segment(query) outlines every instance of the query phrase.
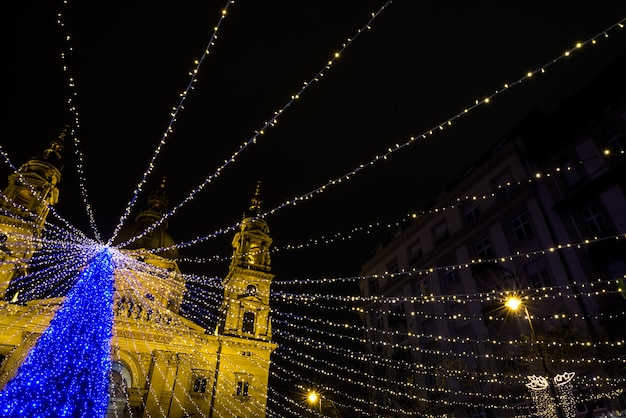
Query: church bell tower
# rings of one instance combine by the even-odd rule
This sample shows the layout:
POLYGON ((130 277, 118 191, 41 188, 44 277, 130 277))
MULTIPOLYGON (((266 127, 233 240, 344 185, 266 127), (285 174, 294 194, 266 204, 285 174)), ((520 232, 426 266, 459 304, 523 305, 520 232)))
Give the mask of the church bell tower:
POLYGON ((40 246, 39 242, 50 208, 58 202, 59 191, 57 186, 61 179, 61 171, 63 167, 61 153, 64 147, 64 138, 68 131, 64 130, 57 138, 51 141, 49 147, 39 155, 33 157, 26 163, 21 166, 18 171, 8 176, 8 184, 0 198, 0 299, 4 299, 8 288, 13 278, 27 273, 28 261, 40 246))
POLYGON ((270 260, 269 249, 272 242, 267 224, 261 216, 260 184, 257 183, 255 194, 247 211, 232 242, 233 252, 229 271, 223 282, 224 286, 224 297, 220 310, 220 334, 270 342, 271 338, 270 305, 269 306, 270 285, 274 275, 270 273, 270 260))

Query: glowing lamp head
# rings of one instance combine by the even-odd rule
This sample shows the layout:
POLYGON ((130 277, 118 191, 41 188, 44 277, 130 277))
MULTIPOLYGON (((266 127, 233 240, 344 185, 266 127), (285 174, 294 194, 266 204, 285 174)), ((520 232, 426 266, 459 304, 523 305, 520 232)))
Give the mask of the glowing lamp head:
POLYGON ((307 399, 309 403, 315 403, 318 401, 319 397, 319 395, 314 391, 310 391, 307 396, 307 399))
POLYGON ((506 307, 514 311, 515 311, 521 307, 522 303, 522 302, 519 298, 515 297, 510 297, 506 300, 505 305, 506 307))

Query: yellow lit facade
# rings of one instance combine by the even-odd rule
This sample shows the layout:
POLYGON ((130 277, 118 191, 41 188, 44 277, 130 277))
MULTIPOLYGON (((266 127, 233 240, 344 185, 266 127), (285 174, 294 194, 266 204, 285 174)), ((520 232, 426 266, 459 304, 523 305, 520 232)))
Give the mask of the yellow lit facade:
MULTIPOLYGON (((271 281, 269 247, 272 242, 266 222, 260 218, 260 198, 258 188, 233 240, 233 254, 229 272, 223 282, 224 292, 217 329, 208 330, 181 315, 180 310, 186 290, 185 280, 176 262, 178 255, 165 221, 150 231, 150 226, 162 218, 168 202, 163 184, 149 196, 147 208, 140 212, 134 223, 122 229, 114 244, 121 244, 125 262, 117 265, 115 272, 114 320, 111 353, 110 398, 107 417, 265 417, 270 358, 275 346, 272 342, 269 299, 271 281)), ((5 187, 0 221, 0 390, 10 380, 64 301, 62 297, 24 300, 10 290, 13 279, 27 274, 31 257, 41 248, 40 241, 49 209, 58 200, 63 138, 61 134, 43 154, 32 159, 9 177, 9 185, 5 187)))

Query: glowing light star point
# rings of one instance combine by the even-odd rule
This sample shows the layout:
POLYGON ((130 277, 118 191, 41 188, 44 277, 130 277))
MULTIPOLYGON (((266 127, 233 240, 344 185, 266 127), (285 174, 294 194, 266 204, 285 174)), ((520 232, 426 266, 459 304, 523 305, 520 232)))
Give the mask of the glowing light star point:
POLYGON ((515 311, 522 305, 522 301, 519 298, 512 296, 506 299, 505 306, 507 307, 514 311, 515 311))

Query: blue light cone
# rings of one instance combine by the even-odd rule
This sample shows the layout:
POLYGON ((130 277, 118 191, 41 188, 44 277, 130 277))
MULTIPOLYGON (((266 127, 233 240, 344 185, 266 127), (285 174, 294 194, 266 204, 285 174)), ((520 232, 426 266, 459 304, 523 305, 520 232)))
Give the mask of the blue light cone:
POLYGON ((105 416, 108 402, 108 387, 110 367, 110 343, 112 335, 113 272, 112 255, 107 248, 98 251, 79 276, 75 286, 69 293, 65 302, 17 371, 16 375, 0 393, 0 417, 86 417, 93 418, 105 416))

